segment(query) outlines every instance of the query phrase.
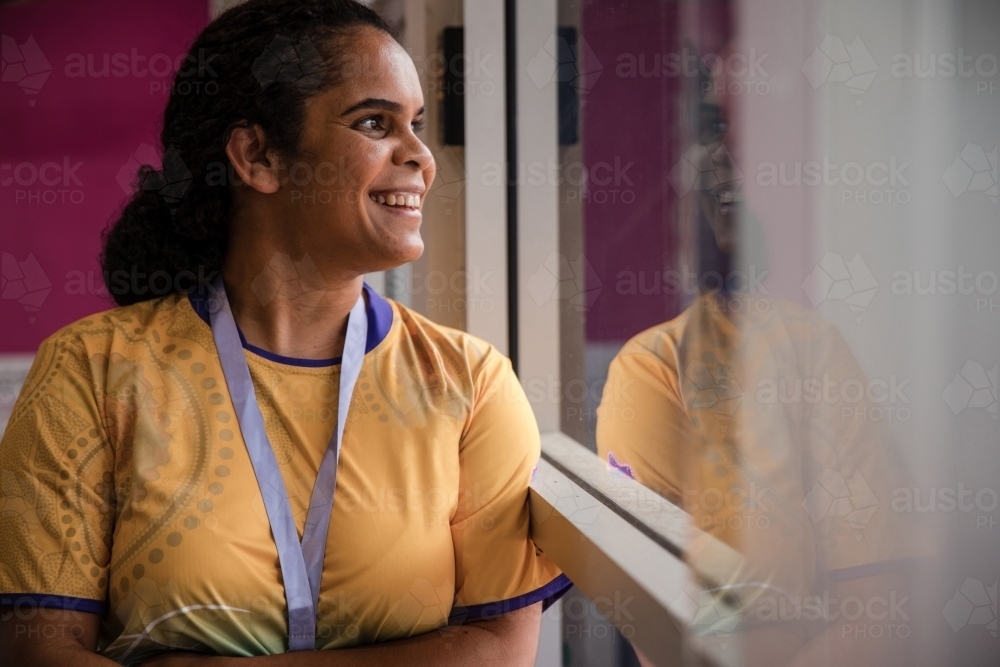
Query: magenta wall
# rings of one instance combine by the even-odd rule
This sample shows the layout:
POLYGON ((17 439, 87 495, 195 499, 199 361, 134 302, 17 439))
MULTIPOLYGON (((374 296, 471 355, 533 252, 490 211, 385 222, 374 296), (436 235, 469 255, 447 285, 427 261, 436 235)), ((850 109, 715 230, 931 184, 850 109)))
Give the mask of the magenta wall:
POLYGON ((677 193, 667 179, 686 147, 681 145, 681 105, 690 103, 683 90, 693 82, 684 76, 667 76, 654 73, 654 65, 666 54, 683 54, 685 46, 702 54, 719 53, 732 34, 730 0, 705 0, 685 5, 689 21, 686 38, 682 40, 681 3, 652 0, 593 0, 583 5, 582 35, 599 66, 584 62, 588 80, 581 120, 584 163, 591 174, 614 174, 594 169, 596 164, 621 165, 620 178, 603 187, 591 182, 589 196, 584 202, 584 255, 593 269, 586 288, 601 288, 586 316, 586 337, 593 341, 624 341, 642 330, 675 317, 684 306, 683 295, 650 288, 647 294, 619 294, 616 288, 622 270, 634 273, 640 286, 653 287, 666 268, 675 268, 678 249, 677 193), (627 65, 630 57, 646 66, 631 76, 627 65))
POLYGON ((0 353, 35 351, 40 341, 67 323, 111 306, 102 282, 98 261, 101 232, 127 198, 119 174, 127 187, 134 173, 133 156, 144 144, 154 146, 176 63, 208 20, 208 0, 172 0, 163 3, 132 0, 45 0, 0 8, 3 39, 4 75, 0 90, 0 244, 3 280, 0 302, 0 353))

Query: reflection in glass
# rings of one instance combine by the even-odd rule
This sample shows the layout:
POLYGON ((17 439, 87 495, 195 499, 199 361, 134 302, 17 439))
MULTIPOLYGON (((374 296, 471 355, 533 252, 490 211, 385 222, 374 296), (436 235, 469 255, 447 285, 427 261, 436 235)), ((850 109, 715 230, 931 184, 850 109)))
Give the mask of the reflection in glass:
MULTIPOLYGON (((760 230, 743 208, 739 180, 723 136, 704 133, 696 154, 699 181, 694 188, 699 246, 699 292, 691 305, 676 318, 646 330, 629 340, 610 364, 597 423, 597 451, 609 464, 688 510, 696 526, 740 551, 745 557, 745 568, 712 592, 736 597, 743 613, 720 616, 710 603, 692 620, 698 633, 743 633, 750 663, 780 664, 818 649, 844 660, 855 648, 837 640, 842 628, 831 623, 822 609, 824 594, 844 597, 859 579, 867 592, 903 578, 911 553, 890 514, 877 501, 897 486, 898 471, 876 422, 862 418, 889 387, 869 382, 837 328, 816 314, 793 303, 746 293, 746 277, 752 270, 767 271, 758 255, 760 230)), ((890 649, 899 659, 898 642, 882 642, 869 658, 890 649)), ((701 118, 719 118, 720 108, 706 101, 701 118)), ((696 568, 699 553, 690 554, 696 568)))
MULTIPOLYGON (((576 26, 580 143, 560 147, 561 360, 562 430, 598 453, 610 469, 631 476, 689 512, 694 527, 740 551, 745 565, 705 596, 693 585, 686 600, 693 634, 728 645, 744 665, 998 664, 996 580, 1000 577, 1000 432, 997 425, 1000 239, 996 199, 996 144, 1000 107, 995 62, 1000 49, 1000 4, 986 0, 918 3, 742 0, 681 1, 559 0, 559 23, 576 26), (723 594, 738 602, 736 614, 714 602, 723 594)), ((583 658, 594 643, 577 622, 567 637, 573 667, 594 664, 583 658)), ((688 556, 695 568, 706 555, 694 549, 688 556)))

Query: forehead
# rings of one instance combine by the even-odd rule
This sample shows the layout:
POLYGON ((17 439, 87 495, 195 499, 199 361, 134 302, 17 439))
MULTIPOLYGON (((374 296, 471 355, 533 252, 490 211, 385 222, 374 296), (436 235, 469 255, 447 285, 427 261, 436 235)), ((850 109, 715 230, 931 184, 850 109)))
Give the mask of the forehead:
POLYGON ((342 39, 339 45, 341 55, 339 84, 328 92, 331 97, 348 104, 368 98, 380 98, 398 102, 404 106, 423 107, 423 98, 418 74, 410 57, 398 42, 390 36, 376 29, 365 27, 342 39))

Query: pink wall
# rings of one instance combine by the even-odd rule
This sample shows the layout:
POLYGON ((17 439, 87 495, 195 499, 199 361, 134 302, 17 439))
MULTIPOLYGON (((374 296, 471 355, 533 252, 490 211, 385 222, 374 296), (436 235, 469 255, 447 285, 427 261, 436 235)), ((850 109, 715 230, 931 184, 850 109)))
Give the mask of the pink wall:
MULTIPOLYGON (((69 322, 112 306, 103 286, 98 260, 101 232, 127 199, 118 175, 143 144, 155 146, 175 64, 208 20, 207 0, 172 0, 168 2, 143 2, 136 0, 45 0, 0 8, 3 42, 4 73, 0 91, 0 243, 3 283, 0 299, 0 353, 34 351, 41 340, 69 322)), ((120 179, 128 186, 134 175, 134 161, 120 179)))
POLYGON ((656 288, 665 269, 675 269, 679 247, 678 196, 667 177, 683 154, 682 137, 682 104, 690 104, 691 77, 664 74, 664 58, 691 52, 703 55, 721 52, 732 36, 732 10, 730 0, 707 0, 691 5, 650 0, 596 0, 583 6, 582 35, 598 64, 584 63, 589 78, 599 69, 582 111, 583 159, 590 173, 613 177, 616 161, 620 168, 620 178, 604 186, 589 182, 589 198, 584 199, 584 239, 586 259, 593 269, 587 288, 602 288, 587 314, 586 337, 593 341, 622 341, 649 327, 675 317, 685 305, 683 295, 656 288), (618 285, 622 271, 634 276, 638 293, 619 293, 618 285), (604 163, 613 169, 595 172, 595 165, 604 163))
POLYGON ((666 257, 674 253, 676 230, 673 220, 676 198, 665 178, 679 154, 673 138, 681 83, 677 78, 632 76, 620 69, 624 57, 651 63, 663 53, 678 52, 678 4, 649 0, 639 0, 625 4, 612 0, 585 4, 582 19, 583 37, 601 66, 600 75, 587 96, 581 115, 583 159, 591 173, 600 162, 613 169, 595 172, 613 179, 604 187, 588 182, 589 197, 584 199, 584 253, 594 272, 590 277, 599 280, 601 290, 587 314, 586 335, 588 340, 625 340, 641 330, 672 317, 678 309, 674 295, 654 294, 620 295, 616 289, 621 271, 629 271, 650 281, 663 272, 666 257), (619 170, 617 179, 613 168, 617 163, 619 170))

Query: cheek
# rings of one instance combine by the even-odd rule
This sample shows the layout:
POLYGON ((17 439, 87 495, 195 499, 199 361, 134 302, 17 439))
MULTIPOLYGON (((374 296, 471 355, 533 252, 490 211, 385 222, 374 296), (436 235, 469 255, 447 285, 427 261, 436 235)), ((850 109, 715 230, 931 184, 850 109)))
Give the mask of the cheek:
POLYGON ((316 190, 318 194, 326 190, 328 203, 357 203, 356 194, 366 191, 383 167, 385 158, 372 148, 357 141, 329 141, 319 152, 319 159, 311 162, 309 166, 301 165, 299 169, 303 175, 308 176, 308 185, 302 182, 301 176, 291 180, 306 189, 316 190), (312 173, 305 174, 307 170, 312 173))
POLYGON ((382 172, 391 169, 391 153, 387 150, 382 150, 368 146, 357 146, 353 151, 345 153, 343 160, 347 171, 351 176, 350 180, 353 189, 364 192, 368 190, 373 183, 377 181, 382 172))
POLYGON ((350 188, 363 197, 377 180, 381 171, 381 165, 377 163, 372 163, 366 162, 360 162, 353 172, 353 176, 350 188))

